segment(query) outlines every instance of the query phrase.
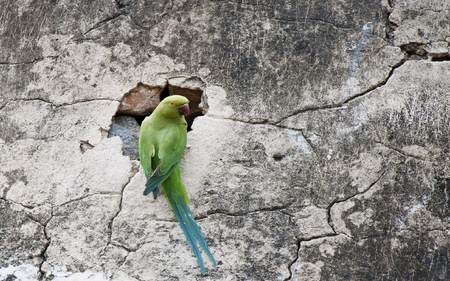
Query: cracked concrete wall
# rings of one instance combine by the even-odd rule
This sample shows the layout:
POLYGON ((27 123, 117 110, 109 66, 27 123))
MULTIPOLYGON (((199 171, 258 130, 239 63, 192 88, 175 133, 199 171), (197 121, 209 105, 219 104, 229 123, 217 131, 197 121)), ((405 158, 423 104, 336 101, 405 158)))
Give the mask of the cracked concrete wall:
POLYGON ((450 120, 449 3, 440 0, 416 1, 278 1, 152 1, 125 0, 88 2, 72 1, 4 1, 0 1, 0 82, 0 210, 0 280, 449 280, 450 201, 449 128, 450 120), (156 200, 142 195, 145 180, 138 161, 124 155, 122 139, 107 136, 122 96, 139 82, 162 88, 170 81, 194 75, 203 81, 204 116, 196 118, 188 137, 188 147, 182 160, 182 171, 194 214, 218 263, 217 269, 207 263, 207 276, 201 276, 196 262, 164 196, 156 200))

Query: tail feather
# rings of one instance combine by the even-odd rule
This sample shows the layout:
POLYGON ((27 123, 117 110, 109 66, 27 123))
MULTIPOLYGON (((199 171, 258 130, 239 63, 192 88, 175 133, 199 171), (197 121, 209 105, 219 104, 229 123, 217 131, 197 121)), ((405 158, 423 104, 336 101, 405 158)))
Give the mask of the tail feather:
POLYGON ((206 241, 194 218, 193 217, 192 213, 189 207, 184 201, 181 205, 183 208, 189 219, 188 222, 190 222, 191 226, 190 228, 194 230, 194 234, 196 237, 200 245, 206 253, 212 262, 215 268, 216 266, 216 262, 206 243, 206 241))
POLYGON ((194 219, 191 211, 181 195, 170 193, 168 196, 169 201, 171 204, 175 214, 186 237, 196 257, 202 273, 204 276, 205 270, 203 260, 197 244, 197 240, 200 245, 216 267, 216 262, 209 249, 206 244, 204 237, 194 219))

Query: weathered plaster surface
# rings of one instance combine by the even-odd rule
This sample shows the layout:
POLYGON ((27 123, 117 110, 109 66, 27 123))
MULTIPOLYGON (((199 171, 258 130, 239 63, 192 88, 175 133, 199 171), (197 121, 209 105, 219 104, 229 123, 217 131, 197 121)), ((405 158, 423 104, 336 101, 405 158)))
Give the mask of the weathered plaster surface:
POLYGON ((449 6, 445 1, 269 1, 98 1, 90 4, 68 1, 0 1, 0 82, 0 236, 0 280, 8 280, 278 280, 449 280, 450 241, 449 164, 450 115, 449 6), (195 119, 181 166, 195 216, 218 263, 217 269, 206 263, 207 276, 201 276, 198 266, 164 196, 154 200, 141 194, 146 181, 136 158, 136 125, 121 124, 129 131, 126 138, 111 125, 123 96, 139 82, 152 86, 201 90, 204 115, 195 119))

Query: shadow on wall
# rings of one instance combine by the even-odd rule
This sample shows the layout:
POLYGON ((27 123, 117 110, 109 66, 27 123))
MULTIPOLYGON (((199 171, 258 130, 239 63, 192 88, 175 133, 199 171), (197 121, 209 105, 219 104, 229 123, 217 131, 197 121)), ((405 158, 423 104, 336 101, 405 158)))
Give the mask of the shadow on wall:
POLYGON ((170 95, 182 95, 189 99, 190 114, 186 118, 188 125, 188 131, 190 131, 194 120, 196 117, 204 115, 204 107, 202 101, 203 91, 205 84, 202 80, 197 77, 176 77, 168 79, 165 85, 157 86, 148 85, 141 82, 137 83, 136 87, 124 94, 118 109, 112 121, 111 127, 108 133, 108 138, 116 136, 120 137, 124 143, 123 154, 133 159, 139 159, 138 148, 138 140, 140 125, 146 116, 150 115, 162 99, 170 95))

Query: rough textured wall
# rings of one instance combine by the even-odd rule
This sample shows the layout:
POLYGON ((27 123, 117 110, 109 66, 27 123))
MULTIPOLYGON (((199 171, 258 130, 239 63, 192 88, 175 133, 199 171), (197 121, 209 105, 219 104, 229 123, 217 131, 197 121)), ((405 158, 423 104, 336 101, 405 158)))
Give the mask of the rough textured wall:
POLYGON ((1 1, 0 6, 0 223, 0 280, 415 280, 449 280, 450 199, 450 61, 450 2, 441 0, 209 1, 142 1, 135 0, 97 1, 1 1), (205 115, 195 119, 182 164, 183 179, 191 198, 193 211, 218 262, 217 269, 206 263, 208 276, 203 276, 165 197, 157 199, 142 196, 145 179, 132 155, 134 126, 126 143, 109 131, 122 97, 140 82, 153 87, 181 87, 191 79, 199 81, 205 115))

